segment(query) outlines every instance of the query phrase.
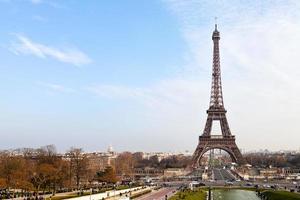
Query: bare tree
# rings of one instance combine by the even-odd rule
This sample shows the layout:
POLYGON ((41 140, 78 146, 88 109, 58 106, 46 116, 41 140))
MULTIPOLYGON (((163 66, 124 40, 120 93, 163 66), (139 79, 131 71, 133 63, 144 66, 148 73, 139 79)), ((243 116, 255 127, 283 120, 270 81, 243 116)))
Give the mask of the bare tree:
POLYGON ((80 187, 81 180, 86 177, 88 165, 88 159, 81 148, 71 148, 66 154, 66 155, 70 160, 70 166, 71 172, 75 179, 77 189, 81 188, 80 187))
POLYGON ((133 173, 134 166, 134 162, 133 155, 129 152, 124 152, 120 154, 119 154, 117 158, 115 163, 116 173, 121 176, 123 177, 121 178, 128 177, 132 177, 133 173))

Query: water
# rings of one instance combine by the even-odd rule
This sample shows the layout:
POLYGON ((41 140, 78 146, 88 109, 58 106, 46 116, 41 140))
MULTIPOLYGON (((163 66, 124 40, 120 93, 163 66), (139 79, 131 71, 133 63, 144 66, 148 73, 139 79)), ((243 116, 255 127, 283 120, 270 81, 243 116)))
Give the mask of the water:
POLYGON ((212 194, 213 200, 261 200, 260 198, 256 196, 256 193, 252 191, 240 190, 213 190, 212 194))

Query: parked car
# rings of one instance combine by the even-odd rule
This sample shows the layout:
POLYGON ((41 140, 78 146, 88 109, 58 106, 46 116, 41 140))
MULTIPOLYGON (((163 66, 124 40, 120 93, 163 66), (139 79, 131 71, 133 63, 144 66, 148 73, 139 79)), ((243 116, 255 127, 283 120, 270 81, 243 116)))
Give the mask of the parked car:
POLYGON ((228 185, 233 185, 233 182, 229 181, 226 181, 225 184, 228 185))

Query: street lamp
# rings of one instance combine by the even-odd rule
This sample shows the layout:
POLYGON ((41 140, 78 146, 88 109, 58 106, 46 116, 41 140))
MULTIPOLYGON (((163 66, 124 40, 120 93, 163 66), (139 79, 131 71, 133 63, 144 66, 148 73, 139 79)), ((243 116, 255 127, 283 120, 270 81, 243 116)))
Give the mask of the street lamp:
POLYGON ((113 188, 114 195, 113 193, 114 198, 115 200, 115 194, 116 190, 115 192, 116 188, 116 185, 114 183, 113 188))
POLYGON ((92 196, 92 188, 90 188, 90 200, 91 200, 92 196))

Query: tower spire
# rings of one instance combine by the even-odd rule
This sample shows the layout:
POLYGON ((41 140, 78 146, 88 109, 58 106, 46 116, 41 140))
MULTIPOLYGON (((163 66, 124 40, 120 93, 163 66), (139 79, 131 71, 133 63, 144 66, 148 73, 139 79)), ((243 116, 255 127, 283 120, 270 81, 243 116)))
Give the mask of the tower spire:
POLYGON ((215 108, 213 109, 219 108, 223 108, 224 110, 223 99, 222 91, 221 78, 220 58, 219 46, 220 34, 220 33, 217 29, 217 24, 215 24, 215 29, 212 35, 213 45, 213 60, 212 79, 211 91, 210 104, 210 108, 215 108))

